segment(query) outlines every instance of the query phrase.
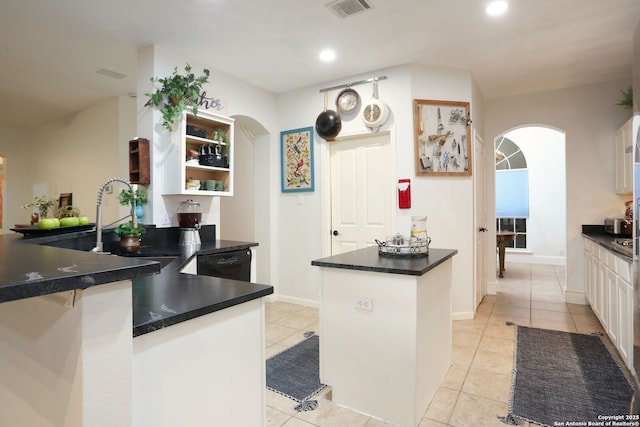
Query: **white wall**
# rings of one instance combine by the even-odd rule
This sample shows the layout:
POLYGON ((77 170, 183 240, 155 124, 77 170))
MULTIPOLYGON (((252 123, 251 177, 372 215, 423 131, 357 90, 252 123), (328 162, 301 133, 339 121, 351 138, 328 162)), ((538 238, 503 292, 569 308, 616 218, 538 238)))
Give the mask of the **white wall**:
POLYGON ((255 241, 255 224, 254 217, 263 213, 261 209, 256 211, 254 207, 255 193, 255 162, 254 147, 255 141, 251 134, 236 121, 235 126, 235 135, 233 143, 233 154, 235 158, 234 167, 234 197, 221 197, 220 204, 220 229, 218 235, 220 239, 247 241, 255 241))
POLYGON ((542 127, 524 127, 507 132, 504 136, 519 146, 526 159, 529 173, 529 204, 530 210, 527 225, 527 249, 526 253, 516 250, 507 249, 506 261, 512 262, 539 263, 561 265, 565 265, 566 237, 566 201, 565 142, 564 133, 553 129, 542 127))
MULTIPOLYGON (((56 123, 26 132, 14 132, 0 137, 0 150, 6 157, 5 223, 12 225, 16 223, 28 224, 31 212, 20 207, 33 200, 33 196, 45 196, 56 198, 62 193, 73 192, 73 205, 79 208, 84 215, 95 221, 98 190, 107 179, 116 176, 128 177, 127 145, 135 130, 134 111, 135 101, 128 97, 119 97, 102 102, 56 123)), ((125 215, 127 211, 120 207, 116 197, 119 190, 116 184, 113 196, 107 194, 103 199, 104 222, 111 222, 125 215)), ((13 233, 6 227, 2 233, 13 233)))
POLYGON ((29 143, 32 139, 28 136, 28 132, 0 127, 0 155, 5 158, 4 168, 3 199, 2 208, 3 212, 2 234, 14 233, 9 230, 17 224, 29 224, 30 218, 30 211, 22 209, 21 206, 32 201, 32 182, 27 173, 32 167, 34 155, 29 143))
MULTIPOLYGON (((485 104, 485 138, 490 141, 507 130, 530 124, 537 124, 551 126, 566 132, 567 228, 567 302, 584 303, 584 278, 582 224, 602 224, 605 217, 619 215, 627 196, 615 195, 613 133, 630 117, 630 112, 615 105, 619 97, 619 91, 629 85, 629 80, 623 80, 524 95, 488 100, 485 104)), ((491 191, 487 198, 488 218, 495 218, 495 196, 491 191)), ((493 174, 487 174, 487 188, 495 188, 493 174)), ((495 234, 495 224, 489 223, 489 235, 495 234)), ((490 162, 494 161, 492 157, 488 156, 490 162)))
MULTIPOLYGON (((260 251, 268 251, 271 258, 271 275, 268 283, 274 285, 276 294, 307 303, 318 302, 319 270, 311 266, 311 260, 328 255, 327 238, 324 227, 327 211, 323 198, 328 190, 322 183, 325 171, 327 142, 315 135, 315 169, 316 191, 302 194, 303 204, 298 203, 298 194, 280 193, 280 131, 290 129, 312 126, 323 107, 323 95, 318 92, 321 88, 385 74, 389 79, 380 82, 379 95, 390 107, 391 114, 384 128, 393 127, 397 140, 396 164, 397 178, 411 178, 414 186, 413 209, 399 210, 392 226, 395 231, 408 230, 411 215, 427 215, 433 247, 457 248, 459 252, 454 261, 454 310, 468 317, 473 311, 473 198, 471 177, 439 178, 415 177, 412 98, 472 101, 472 80, 469 72, 438 67, 406 66, 376 71, 294 91, 275 98, 267 93, 216 71, 215 67, 189 60, 194 69, 210 68, 212 73, 211 84, 204 89, 228 101, 226 115, 250 117, 263 126, 270 138, 270 152, 260 160, 269 162, 269 189, 268 206, 256 206, 256 212, 266 212, 270 219, 271 240, 266 242, 260 241, 260 251), (442 194, 455 194, 457 197, 442 197, 442 194)), ((154 145, 154 155, 158 155, 167 136, 159 125, 159 113, 142 105, 147 101, 144 93, 151 89, 148 77, 168 75, 176 64, 184 64, 188 60, 159 46, 151 46, 140 51, 138 102, 138 132, 141 136, 150 135, 154 145)), ((161 179, 152 176, 151 190, 153 202, 152 222, 166 227, 165 218, 173 218, 180 196, 161 196, 161 179)), ((215 197, 210 204, 208 199, 200 200, 206 217, 205 222, 219 224, 219 205, 215 197)), ((357 115, 343 119, 343 134, 368 132, 357 115)), ((371 97, 372 85, 356 87, 365 102, 371 97)), ((336 90, 330 94, 329 106, 335 105, 336 90)), ((388 186, 394 192, 396 178, 388 186)), ((154 166, 158 167, 158 159, 153 159, 154 166)))
MULTIPOLYGON (((395 136, 395 178, 388 184, 394 192, 398 179, 410 178, 412 182, 412 208, 399 210, 396 205, 392 231, 408 234, 411 215, 428 216, 427 225, 432 247, 457 249, 459 253, 453 258, 453 310, 459 318, 473 316, 473 267, 474 245, 472 177, 434 177, 416 176, 415 171, 412 99, 470 101, 473 108, 480 108, 473 99, 473 84, 469 71, 438 67, 410 65, 369 72, 361 75, 350 76, 315 87, 306 88, 279 96, 280 130, 314 126, 317 115, 322 111, 323 97, 319 89, 386 74, 388 79, 379 82, 379 98, 389 105, 391 113, 383 129, 393 128, 395 136)), ((319 269, 310 265, 312 260, 329 255, 329 230, 324 226, 328 213, 323 196, 328 190, 323 173, 327 171, 327 142, 315 134, 315 168, 316 190, 312 193, 303 193, 303 205, 297 204, 298 194, 282 193, 276 195, 279 214, 277 221, 277 252, 278 261, 274 260, 277 280, 276 293, 300 300, 314 302, 318 300, 320 278, 319 269)), ((357 115, 343 118, 341 135, 368 132, 357 115)), ((371 98, 371 85, 354 86, 364 102, 371 98)), ((329 93, 329 105, 333 110, 339 89, 329 93)), ((273 169, 279 172, 279 158, 273 169)))
MULTIPOLYGON (((161 77, 170 75, 176 65, 181 73, 186 63, 191 65, 194 73, 199 74, 206 68, 210 70, 209 82, 203 88, 209 96, 214 95, 224 100, 226 109, 217 113, 229 116, 243 115, 251 117, 270 131, 275 128, 275 96, 270 93, 216 70, 216 64, 197 61, 157 45, 152 45, 139 50, 137 115, 139 136, 148 137, 152 142, 152 162, 154 171, 161 171, 163 150, 170 142, 170 135, 162 126, 161 114, 157 109, 144 106, 148 98, 145 94, 154 90, 149 80, 150 76, 161 77)), ((149 189, 152 201, 150 221, 162 227, 177 225, 176 209, 180 201, 187 197, 162 195, 162 176, 158 173, 152 173, 152 182, 149 189)), ((189 196, 201 203, 203 211, 203 222, 207 224, 219 224, 219 197, 193 197, 189 196)), ((277 143, 277 136, 272 136, 271 145, 277 143)))

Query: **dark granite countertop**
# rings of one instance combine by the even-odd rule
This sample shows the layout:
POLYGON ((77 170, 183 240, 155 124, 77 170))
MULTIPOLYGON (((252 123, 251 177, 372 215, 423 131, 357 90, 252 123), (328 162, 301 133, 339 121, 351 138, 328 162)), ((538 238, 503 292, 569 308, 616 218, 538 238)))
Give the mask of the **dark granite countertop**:
POLYGON ((372 246, 317 260, 314 260, 310 263, 315 266, 365 271, 387 273, 421 276, 458 253, 456 249, 438 249, 430 248, 428 256, 410 257, 382 256, 378 254, 378 246, 372 246))
MULTIPOLYGON (((137 336, 178 323, 268 295, 273 293, 273 286, 207 276, 203 276, 181 273, 180 269, 191 257, 179 256, 163 267, 159 275, 148 277, 138 278, 133 281, 133 337, 137 336)), ((236 242, 231 246, 224 246, 224 241, 218 241, 218 247, 207 249, 220 252, 237 249, 245 249, 256 244, 236 242)))
POLYGON ((588 238, 603 247, 614 252, 631 262, 633 262, 633 249, 630 247, 626 247, 614 242, 620 239, 630 239, 630 236, 617 236, 609 234, 604 231, 604 226, 600 225, 582 225, 582 233, 584 237, 588 238))
POLYGON ((94 253, 29 244, 25 244, 26 240, 16 235, 0 235, 0 262, 2 266, 0 273, 0 303, 76 289, 85 289, 93 286, 151 275, 160 271, 159 264, 145 261, 114 256, 99 255, 94 253))
MULTIPOLYGON (((179 246, 176 231, 172 229, 152 230, 149 240, 143 238, 143 245, 138 254, 119 254, 114 246, 109 247, 114 255, 89 253, 87 249, 95 240, 95 233, 83 232, 39 238, 22 239, 16 235, 4 235, 0 241, 0 258, 4 267, 0 273, 0 302, 26 298, 124 280, 132 280, 133 318, 133 337, 271 294, 273 290, 272 286, 207 276, 200 276, 180 273, 181 268, 194 256, 239 250, 257 246, 259 243, 223 240, 210 240, 215 234, 203 233, 203 243, 197 248, 179 246)), ((108 231, 105 235, 105 242, 111 242, 108 231)))
POLYGON ((139 250, 138 257, 166 258, 172 258, 171 262, 162 267, 160 274, 155 276, 138 278, 133 281, 133 337, 137 336, 255 299, 273 294, 273 286, 207 276, 203 276, 181 273, 180 270, 196 255, 203 255, 241 250, 257 246, 259 243, 223 240, 205 241, 197 248, 167 244, 164 248, 160 246, 145 252, 139 250))

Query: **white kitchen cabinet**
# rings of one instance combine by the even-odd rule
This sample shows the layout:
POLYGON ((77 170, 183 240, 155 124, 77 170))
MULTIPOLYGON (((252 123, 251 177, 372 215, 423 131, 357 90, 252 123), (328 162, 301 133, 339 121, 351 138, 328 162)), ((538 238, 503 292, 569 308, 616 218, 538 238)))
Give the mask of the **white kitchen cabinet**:
POLYGON ((594 277, 593 268, 594 263, 593 258, 593 244, 590 240, 586 239, 584 241, 585 251, 584 255, 585 277, 585 296, 590 306, 594 306, 594 282, 593 275, 594 277))
POLYGON ((633 122, 630 118, 621 128, 617 130, 614 137, 615 145, 615 173, 616 181, 615 186, 617 194, 631 194, 633 191, 633 122))
POLYGON ((197 117, 189 112, 184 112, 172 135, 170 147, 162 154, 163 174, 163 195, 176 195, 233 196, 233 152, 232 147, 234 139, 234 119, 205 111, 199 110, 197 117), (200 189, 187 189, 187 180, 198 180, 204 185, 205 181, 216 181, 223 186, 214 190, 200 189), (213 155, 220 154, 213 165, 201 165, 198 159, 189 159, 195 153, 200 157, 202 148, 213 155))
POLYGON ((618 318, 619 313, 618 306, 618 300, 617 296, 618 292, 618 285, 617 281, 618 279, 614 271, 607 267, 605 274, 605 285, 607 305, 604 311, 606 323, 602 323, 612 342, 616 346, 618 346, 619 323, 618 318))
POLYGON ((631 264, 628 260, 588 239, 585 239, 585 292, 586 298, 610 339, 617 349, 627 366, 631 368, 633 364, 633 333, 632 329, 633 321, 633 291, 631 281, 632 274, 631 264))
POLYGON ((618 277, 617 284, 617 302, 618 316, 617 320, 618 324, 618 342, 617 347, 621 355, 630 368, 632 364, 633 335, 632 331, 633 319, 633 294, 632 285, 618 277))

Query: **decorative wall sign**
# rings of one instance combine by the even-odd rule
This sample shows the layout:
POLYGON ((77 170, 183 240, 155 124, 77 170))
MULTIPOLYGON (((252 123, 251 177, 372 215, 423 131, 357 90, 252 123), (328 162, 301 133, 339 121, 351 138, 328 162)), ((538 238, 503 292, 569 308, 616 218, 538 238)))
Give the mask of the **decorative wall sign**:
POLYGON ((281 131, 281 174, 282 192, 305 192, 314 191, 313 160, 313 127, 281 131))
POLYGON ((219 114, 224 114, 226 111, 226 102, 220 98, 215 95, 211 96, 207 96, 206 91, 202 91, 200 95, 196 100, 197 107, 204 109, 213 111, 219 114))
POLYGON ((469 102, 443 101, 413 99, 414 113, 415 157, 417 175, 454 175, 467 176, 472 174, 472 150, 470 134, 469 102))

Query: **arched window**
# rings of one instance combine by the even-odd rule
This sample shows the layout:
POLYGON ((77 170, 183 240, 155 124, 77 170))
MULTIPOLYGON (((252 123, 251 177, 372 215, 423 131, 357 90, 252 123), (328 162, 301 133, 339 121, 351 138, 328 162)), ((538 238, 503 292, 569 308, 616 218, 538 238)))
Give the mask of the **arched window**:
POLYGON ((513 141, 503 136, 496 144, 495 152, 496 160, 496 170, 517 169, 526 169, 527 165, 526 158, 518 146, 513 141))
POLYGON ((524 154, 514 142, 504 136, 496 141, 495 154, 496 180, 496 231, 509 231, 517 233, 515 241, 506 243, 508 248, 527 249, 527 219, 529 215, 529 185, 527 163, 524 154))

